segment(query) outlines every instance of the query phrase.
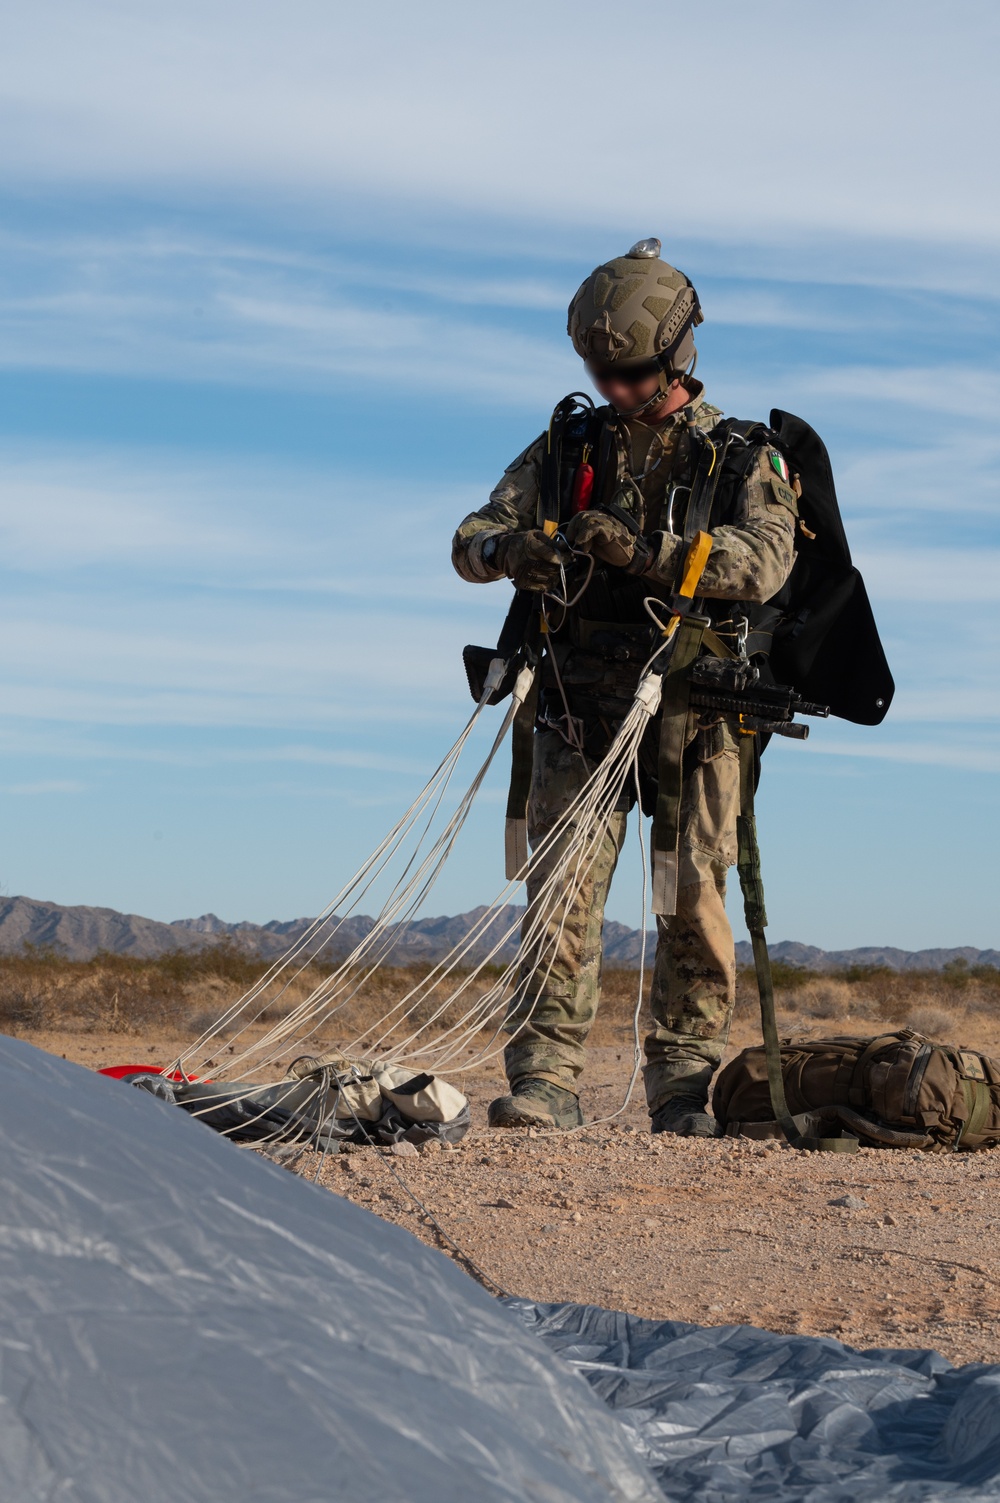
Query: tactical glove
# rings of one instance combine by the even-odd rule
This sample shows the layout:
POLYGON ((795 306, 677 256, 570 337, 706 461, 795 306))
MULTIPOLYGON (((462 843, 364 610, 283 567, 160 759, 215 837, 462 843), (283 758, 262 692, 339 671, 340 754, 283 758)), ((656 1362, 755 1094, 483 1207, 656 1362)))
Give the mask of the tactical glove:
POLYGON ((604 563, 636 573, 643 573, 653 558, 653 548, 641 534, 633 531, 620 519, 602 510, 578 512, 564 527, 564 536, 574 549, 590 554, 604 563))
POLYGON ((503 534, 497 537, 493 561, 512 581, 517 589, 528 591, 550 590, 558 578, 562 558, 558 546, 539 529, 503 534))

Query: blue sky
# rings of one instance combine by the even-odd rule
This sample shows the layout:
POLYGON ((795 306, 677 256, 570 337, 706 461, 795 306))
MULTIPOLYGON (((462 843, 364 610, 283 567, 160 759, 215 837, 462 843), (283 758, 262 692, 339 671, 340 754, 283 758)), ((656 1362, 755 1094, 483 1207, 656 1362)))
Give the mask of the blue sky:
MULTIPOLYGON (((154 4, 50 0, 5 21, 0 165, 0 882, 4 891, 175 918, 207 911, 256 921, 316 912, 412 799, 467 714, 460 646, 493 639, 506 607, 505 589, 464 586, 449 570, 449 535, 581 377, 564 332, 568 298, 592 265, 652 233, 697 284, 706 312, 699 369, 712 399, 739 417, 795 410, 822 432, 832 453, 852 545, 867 578, 899 690, 882 728, 817 725, 809 744, 771 747, 759 802, 772 936, 831 946, 998 944, 995 859, 1000 781, 998 419, 997 11, 983 3, 809 6, 724 0, 709 12, 613 12, 598 4, 380 6, 377 12, 311 0, 154 4)), ((449 913, 489 900, 502 884, 502 775, 496 776, 430 906, 449 913)), ((638 853, 626 855, 608 911, 637 923, 638 853)))

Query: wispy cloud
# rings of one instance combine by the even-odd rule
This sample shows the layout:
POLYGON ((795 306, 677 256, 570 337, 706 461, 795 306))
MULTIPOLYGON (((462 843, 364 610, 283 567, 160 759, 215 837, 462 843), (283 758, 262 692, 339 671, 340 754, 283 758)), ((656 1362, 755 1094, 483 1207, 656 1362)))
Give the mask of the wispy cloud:
POLYGON ((888 741, 879 736, 867 741, 838 742, 818 739, 809 743, 810 751, 818 755, 881 760, 913 766, 935 766, 969 772, 979 772, 993 774, 1000 772, 1000 743, 992 745, 972 745, 925 741, 910 743, 888 741))
POLYGON ((929 612, 942 602, 969 604, 1000 602, 1000 549, 987 547, 957 549, 953 547, 917 549, 904 545, 896 548, 879 551, 869 548, 859 551, 856 559, 871 587, 883 601, 901 601, 917 605, 923 600, 929 612))
POLYGON ((407 305, 407 277, 396 288, 390 274, 375 297, 364 285, 352 288, 348 274, 334 264, 317 287, 314 277, 294 278, 286 267, 278 277, 265 252, 236 271, 224 246, 218 259, 158 252, 128 261, 121 284, 121 254, 54 259, 57 270, 46 279, 43 264, 19 269, 22 289, 0 300, 0 365, 9 368, 85 371, 250 385, 326 388, 356 379, 384 388, 388 379, 440 394, 525 407, 551 405, 552 394, 579 378, 573 355, 565 341, 544 340, 494 321, 486 325, 460 311, 469 307, 540 307, 538 299, 519 304, 512 284, 507 301, 459 286, 446 311, 428 306, 429 291, 420 306, 407 305), (47 279, 64 285, 38 286, 47 279))
POLYGON ((86 785, 78 780, 58 779, 50 779, 31 782, 13 783, 0 786, 0 792, 14 796, 39 796, 55 794, 74 794, 86 791, 86 785))
MULTIPOLYGON (((631 142, 663 140, 663 96, 656 65, 638 58, 631 28, 609 26, 597 0, 541 6, 513 0, 501 11, 469 10, 446 0, 415 8, 392 0, 375 11, 301 0, 280 13, 256 0, 178 0, 169 8, 124 11, 110 0, 51 0, 43 11, 23 6, 6 27, 8 174, 96 182, 223 184, 328 193, 363 188, 445 205, 482 206, 573 221, 620 218, 625 203, 647 233, 664 214, 664 177, 631 142), (638 78, 630 96, 628 138, 585 104, 604 79, 638 78)), ((808 226, 996 240, 1000 223, 994 197, 984 193, 996 131, 995 13, 975 0, 955 0, 946 14, 926 0, 889 0, 877 9, 849 0, 834 10, 761 0, 750 28, 737 0, 720 0, 709 61, 701 15, 670 12, 669 54, 692 61, 671 77, 671 116, 693 123, 699 164, 732 163, 720 193, 717 170, 690 170, 670 215, 677 226, 736 223, 779 237, 808 226), (759 81, 748 110, 749 79, 759 81)))

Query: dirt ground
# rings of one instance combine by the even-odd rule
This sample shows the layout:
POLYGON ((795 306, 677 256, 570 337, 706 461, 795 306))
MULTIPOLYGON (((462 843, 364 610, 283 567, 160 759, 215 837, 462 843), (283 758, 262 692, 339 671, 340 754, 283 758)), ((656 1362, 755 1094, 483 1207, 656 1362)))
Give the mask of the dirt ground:
MULTIPOLYGON (((297 1171, 436 1246, 442 1239, 415 1199, 495 1283, 511 1293, 543 1301, 572 1300, 705 1325, 745 1323, 777 1331, 832 1335, 856 1347, 933 1347, 955 1362, 1000 1362, 1000 1151, 943 1155, 865 1149, 856 1155, 799 1153, 782 1145, 728 1139, 701 1141, 649 1136, 640 1083, 633 1103, 617 1121, 558 1136, 486 1130, 485 1107, 503 1085, 497 1072, 486 1069, 461 1081, 472 1102, 474 1126, 458 1149, 397 1156, 366 1148, 331 1156, 304 1155, 297 1171)), ((43 1032, 31 1041, 93 1069, 105 1064, 167 1060, 184 1045, 184 1035, 43 1032)), ((591 1048, 582 1102, 589 1121, 607 1114, 620 1104, 632 1059, 625 1043, 591 1048)), ((999 1019, 980 1015, 955 1041, 1000 1055, 999 1019)), ((849 1020, 813 1025, 811 1032, 872 1032, 849 1020)), ((736 1027, 730 1053, 756 1039, 746 1021, 736 1027)))

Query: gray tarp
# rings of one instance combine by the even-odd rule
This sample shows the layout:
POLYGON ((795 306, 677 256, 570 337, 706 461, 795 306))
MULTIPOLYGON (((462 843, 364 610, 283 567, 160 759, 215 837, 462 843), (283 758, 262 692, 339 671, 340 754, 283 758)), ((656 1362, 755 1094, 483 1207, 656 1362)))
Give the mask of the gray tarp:
POLYGON ((530 1327, 578 1369, 630 1430, 637 1451, 649 1462, 670 1503, 889 1503, 1000 1499, 1000 1367, 972 1364, 956 1369, 935 1352, 896 1350, 857 1351, 831 1339, 779 1335, 749 1327, 704 1328, 679 1322, 655 1322, 594 1307, 510 1302, 530 1327))
POLYGON ((496 1303, 444 1258, 399 1229, 221 1139, 166 1102, 0 1037, 0 1320, 0 1501, 6 1503, 215 1503, 230 1496, 242 1503, 431 1503, 598 1503, 659 1500, 644 1457, 674 1503, 924 1503, 1000 1499, 1000 1367, 957 1368, 929 1352, 856 1352, 835 1341, 640 1319, 591 1307, 496 1303))
POLYGON ((0 1498, 5 1503, 314 1503, 522 1503, 609 1503, 609 1499, 654 1503, 659 1493, 616 1421, 576 1375, 453 1264, 412 1236, 209 1132, 172 1105, 14 1041, 0 1038, 0 1498))

